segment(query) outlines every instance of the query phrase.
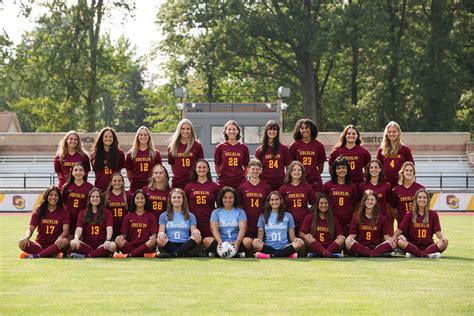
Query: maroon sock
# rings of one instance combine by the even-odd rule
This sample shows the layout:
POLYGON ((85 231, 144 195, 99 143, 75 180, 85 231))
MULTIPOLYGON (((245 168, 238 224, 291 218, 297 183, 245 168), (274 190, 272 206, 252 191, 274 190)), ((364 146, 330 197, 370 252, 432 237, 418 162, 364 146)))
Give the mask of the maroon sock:
POLYGON ((310 245, 309 246, 310 250, 317 254, 324 256, 326 251, 326 253, 327 253, 326 249, 324 247, 320 242, 316 240, 310 245))
POLYGON ((392 246, 387 242, 383 242, 385 243, 380 244, 374 249, 372 251, 373 256, 379 256, 383 253, 392 252, 393 250, 392 246))
POLYGON ((145 242, 144 244, 137 248, 131 252, 130 251, 130 256, 133 257, 143 257, 144 254, 151 251, 150 250, 147 246, 145 242))
POLYGON ((409 244, 405 247, 404 251, 409 253, 417 257, 423 257, 423 253, 414 245, 410 243, 407 243, 409 244))
POLYGON ((82 242, 80 242, 80 248, 73 251, 71 252, 73 252, 86 255, 86 256, 94 250, 87 244, 82 242))
POLYGON ((30 242, 23 251, 29 254, 36 254, 40 253, 43 249, 41 245, 35 242, 30 242))
POLYGON ((133 252, 136 248, 133 246, 127 241, 125 241, 125 245, 124 243, 123 247, 119 248, 119 249, 122 253, 129 254, 133 252))
POLYGON ((372 256, 372 252, 365 246, 357 242, 354 242, 354 243, 350 249, 350 251, 358 254, 365 257, 370 257, 372 256))
POLYGON ((430 245, 427 249, 426 249, 422 252, 424 257, 427 257, 428 255, 429 254, 437 252, 441 252, 437 245, 435 244, 430 245))
POLYGON ((330 254, 332 253, 336 253, 341 252, 342 248, 343 247, 339 246, 335 241, 331 243, 326 249, 330 254))
POLYGON ((89 255, 91 258, 106 257, 110 257, 111 253, 102 246, 101 246, 97 248, 97 249, 90 252, 89 255))
POLYGON ((50 246, 38 253, 39 257, 46 258, 53 257, 53 256, 58 254, 58 253, 62 252, 62 249, 60 249, 54 244, 50 246))

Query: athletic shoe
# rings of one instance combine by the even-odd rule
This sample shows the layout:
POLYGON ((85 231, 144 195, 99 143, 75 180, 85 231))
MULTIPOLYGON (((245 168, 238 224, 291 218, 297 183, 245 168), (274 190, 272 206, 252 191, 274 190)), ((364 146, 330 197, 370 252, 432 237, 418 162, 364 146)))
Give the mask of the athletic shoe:
POLYGON ((233 258, 245 258, 246 256, 245 252, 239 252, 241 253, 236 253, 233 258))
POLYGON ((331 253, 331 258, 343 258, 343 254, 341 253, 331 253))
POLYGON ((440 252, 436 252, 434 253, 428 254, 428 258, 435 258, 433 259, 441 258, 441 254, 440 252))
POLYGON ((144 253, 143 257, 146 258, 155 258, 156 256, 155 252, 150 252, 152 253, 144 253))
POLYGON ((128 258, 128 255, 126 254, 115 252, 113 256, 113 258, 128 258))
POLYGON ((298 253, 294 253, 289 256, 287 257, 291 259, 296 259, 298 257, 298 253))
POLYGON ((30 254, 25 252, 21 252, 19 256, 20 259, 26 259, 28 257, 32 255, 30 254))
POLYGON ((260 252, 256 252, 255 254, 255 258, 258 259, 268 259, 271 257, 269 256, 271 255, 260 252))
POLYGON ((85 255, 83 254, 73 252, 74 253, 72 253, 68 256, 71 258, 85 258, 85 255))
POLYGON ((407 252, 405 255, 406 258, 415 258, 417 257, 412 254, 407 252))
POLYGON ((56 256, 53 257, 56 258, 60 259, 64 257, 64 256, 63 252, 58 253, 56 256))
POLYGON ((307 254, 307 258, 323 258, 323 256, 316 253, 311 253, 311 252, 307 254))
POLYGON ((162 259, 171 258, 172 256, 170 254, 166 253, 161 253, 156 257, 162 259))
POLYGON ((377 257, 386 258, 391 258, 392 256, 393 255, 389 252, 385 252, 387 253, 382 253, 377 256, 377 257))
POLYGON ((208 256, 212 258, 216 257, 216 254, 212 252, 210 252, 209 251, 208 256))

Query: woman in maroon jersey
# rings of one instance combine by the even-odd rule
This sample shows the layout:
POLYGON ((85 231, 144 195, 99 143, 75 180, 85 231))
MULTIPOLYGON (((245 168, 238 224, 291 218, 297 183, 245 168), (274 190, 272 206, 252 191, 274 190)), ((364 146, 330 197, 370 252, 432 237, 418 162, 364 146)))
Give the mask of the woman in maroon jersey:
POLYGON ((356 185, 351 182, 351 170, 348 161, 343 157, 339 157, 331 164, 331 180, 330 180, 324 184, 324 192, 329 198, 330 204, 334 213, 334 216, 339 220, 345 236, 348 236, 352 217, 357 204, 358 193, 356 185))
POLYGON ((71 174, 67 182, 62 189, 62 199, 66 208, 70 214, 70 223, 69 230, 70 234, 67 238, 72 239, 75 231, 78 217, 79 213, 86 208, 87 204, 87 197, 90 191, 94 186, 90 183, 85 180, 85 169, 82 163, 78 162, 71 170, 71 174))
POLYGON ((264 130, 262 142, 255 152, 255 158, 259 159, 262 163, 263 171, 260 176, 261 180, 265 182, 270 186, 272 190, 278 190, 284 182, 285 172, 285 168, 290 164, 292 160, 290 152, 288 148, 285 144, 280 143, 280 127, 277 121, 271 120, 266 123, 264 130))
POLYGON ((295 231, 297 235, 303 221, 308 212, 309 205, 314 204, 316 199, 313 189, 306 181, 305 170, 303 164, 297 160, 290 163, 287 169, 288 170, 285 179, 284 184, 280 187, 279 191, 283 197, 288 212, 292 214, 295 222, 295 231))
POLYGON ((392 209, 393 217, 397 219, 397 223, 400 224, 403 218, 405 213, 410 212, 413 208, 413 202, 415 193, 420 189, 425 187, 415 181, 416 179, 415 174, 416 176, 415 166, 413 162, 407 161, 401 167, 399 173, 399 185, 392 189, 392 198, 391 205, 392 209))
POLYGON ((123 151, 119 147, 118 139, 114 130, 110 127, 104 127, 99 133, 92 148, 91 155, 92 166, 95 174, 95 187, 99 188, 104 193, 110 181, 111 175, 116 172, 120 172, 125 166, 125 156, 123 151))
POLYGON ((378 148, 376 156, 378 160, 382 162, 385 179, 391 184, 392 189, 398 184, 398 176, 400 168, 404 162, 409 161, 414 162, 410 148, 401 142, 401 129, 398 123, 390 121, 385 128, 382 142, 380 147, 378 148))
POLYGON ((209 163, 203 159, 199 159, 196 163, 191 174, 191 182, 187 184, 184 190, 187 198, 190 210, 196 217, 197 222, 197 226, 203 238, 212 236, 210 229, 210 217, 212 212, 215 208, 215 202, 219 192, 219 186, 214 182, 212 180, 209 163))
POLYGON ((190 182, 190 177, 193 167, 198 159, 204 158, 202 145, 196 140, 196 133, 190 120, 186 119, 182 119, 178 124, 168 149, 168 164, 171 166, 173 174, 172 184, 173 188, 179 188, 184 189, 185 185, 190 182))
POLYGON ((141 126, 137 131, 132 147, 126 157, 126 162, 127 176, 130 182, 130 190, 132 193, 139 189, 141 189, 148 183, 153 167, 157 164, 162 164, 162 160, 160 152, 154 147, 150 131, 147 127, 141 126))
POLYGON ((143 187, 143 191, 147 196, 150 201, 151 205, 151 210, 157 219, 158 222, 159 217, 162 213, 166 211, 167 199, 169 193, 171 189, 169 183, 169 176, 168 172, 164 166, 160 164, 158 164, 153 167, 152 171, 152 175, 147 186, 143 187))
POLYGON ((321 175, 323 171, 324 163, 326 160, 326 154, 324 145, 317 140, 316 139, 318 135, 318 129, 315 123, 309 119, 301 119, 296 123, 293 135, 294 142, 291 145, 289 149, 293 160, 300 161, 304 166, 308 183, 312 186, 315 193, 323 191, 323 185, 321 175))
POLYGON ((429 209, 430 201, 428 193, 425 189, 420 189, 415 194, 414 198, 415 202, 411 212, 405 214, 394 235, 394 239, 398 239, 398 247, 406 252, 406 258, 417 257, 440 258, 442 252, 446 250, 448 245, 448 240, 444 235, 441 229, 439 218, 437 213, 429 209), (436 235, 439 240, 436 244, 433 240, 433 235, 436 235))
POLYGON ((390 229, 390 235, 393 235, 393 223, 394 221, 389 203, 390 203, 391 199, 391 187, 389 183, 384 180, 382 165, 380 161, 376 159, 372 159, 367 165, 366 168, 367 172, 365 173, 365 177, 364 182, 359 183, 359 195, 363 194, 365 191, 370 190, 377 192, 377 197, 378 203, 380 207, 380 212, 381 216, 385 216, 389 225, 390 229))
POLYGON ((43 195, 43 199, 38 208, 33 211, 31 217, 29 225, 24 237, 18 241, 19 248, 23 251, 20 255, 20 258, 43 258, 56 256, 62 257, 62 251, 68 248, 69 241, 66 237, 69 232, 69 213, 62 205, 61 193, 57 187, 54 186, 47 189, 43 195), (37 227, 38 233, 34 243, 30 239, 37 227))
POLYGON ((113 257, 116 258, 139 257, 155 257, 156 239, 158 231, 158 226, 156 218, 149 210, 150 208, 150 203, 145 193, 141 190, 137 190, 133 195, 130 205, 130 212, 124 217, 120 235, 116 237, 115 241, 117 245, 117 248, 121 253, 116 252, 113 257))
POLYGON ((246 181, 247 167, 250 159, 248 147, 239 141, 241 137, 241 129, 237 122, 232 119, 225 124, 223 134, 226 141, 216 146, 214 154, 215 169, 218 176, 218 183, 221 187, 230 186, 236 190, 239 186, 241 184, 246 181))
POLYGON ((332 150, 330 154, 328 164, 331 166, 333 162, 337 157, 342 156, 348 160, 351 171, 351 179, 353 183, 357 185, 363 181, 363 172, 366 165, 370 160, 371 156, 367 149, 361 146, 361 139, 359 130, 353 125, 349 125, 344 128, 341 134, 338 142, 332 150))
POLYGON ((59 183, 58 184, 58 188, 62 188, 69 178, 70 170, 76 163, 81 162, 85 169, 85 177, 87 180, 87 173, 91 170, 90 165, 90 160, 88 154, 84 151, 82 143, 79 134, 75 131, 69 131, 60 142, 56 154, 54 161, 54 169, 57 175, 59 183))
POLYGON ((105 207, 111 211, 113 216, 113 241, 120 233, 122 222, 124 217, 128 212, 129 208, 129 204, 131 200, 132 194, 128 191, 125 190, 125 185, 124 178, 121 173, 116 173, 112 174, 109 186, 108 187, 104 194, 105 207))
POLYGON ((390 236, 389 226, 385 217, 380 215, 380 207, 377 200, 377 194, 373 191, 369 190, 364 192, 358 212, 354 214, 351 222, 350 233, 346 240, 346 248, 353 254, 365 257, 375 257, 386 256, 390 257, 390 253, 395 249, 396 245, 395 241, 390 236))
POLYGON ((74 239, 70 241, 70 249, 72 252, 69 257, 80 258, 110 257, 116 250, 116 244, 112 241, 113 229, 113 217, 111 211, 105 208, 103 196, 99 188, 94 188, 89 192, 87 208, 79 213, 76 230, 74 234, 74 239))
POLYGON ((342 257, 341 251, 344 246, 345 238, 341 227, 338 220, 333 215, 331 207, 329 203, 329 199, 324 193, 319 194, 315 204, 311 207, 310 212, 305 218, 303 222, 298 236, 303 239, 307 248, 309 249, 308 257, 319 257, 338 258, 342 257))

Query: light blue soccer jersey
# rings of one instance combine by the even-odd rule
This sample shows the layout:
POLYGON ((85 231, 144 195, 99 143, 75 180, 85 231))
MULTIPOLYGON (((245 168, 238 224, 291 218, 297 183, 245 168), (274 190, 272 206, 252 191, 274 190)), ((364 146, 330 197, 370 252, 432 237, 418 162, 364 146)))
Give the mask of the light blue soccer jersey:
POLYGON ((195 214, 189 213, 189 219, 185 221, 183 213, 179 212, 173 212, 173 218, 170 222, 167 217, 167 212, 160 214, 159 223, 161 225, 165 225, 165 232, 168 237, 169 241, 176 243, 184 243, 189 239, 190 235, 190 231, 191 225, 197 225, 195 214))
POLYGON ((222 241, 232 242, 236 240, 238 236, 239 230, 239 221, 248 221, 245 213, 243 209, 238 208, 234 208, 228 212, 222 208, 217 208, 212 212, 210 221, 219 223, 219 230, 221 237, 222 241))
POLYGON ((286 212, 281 222, 277 222, 277 212, 271 212, 267 224, 265 224, 264 217, 262 213, 260 216, 257 225, 258 228, 264 228, 265 234, 264 243, 269 246, 275 249, 281 249, 289 244, 288 235, 288 230, 295 227, 293 216, 290 213, 286 212))

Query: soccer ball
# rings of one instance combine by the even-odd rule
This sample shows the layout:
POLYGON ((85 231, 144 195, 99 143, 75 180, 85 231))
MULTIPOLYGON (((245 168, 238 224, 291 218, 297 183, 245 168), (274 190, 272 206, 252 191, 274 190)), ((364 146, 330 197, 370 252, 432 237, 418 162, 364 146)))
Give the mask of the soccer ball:
POLYGON ((229 242, 223 242, 220 247, 217 248, 217 253, 221 258, 226 259, 234 257, 237 252, 237 250, 234 246, 234 245, 229 242))

